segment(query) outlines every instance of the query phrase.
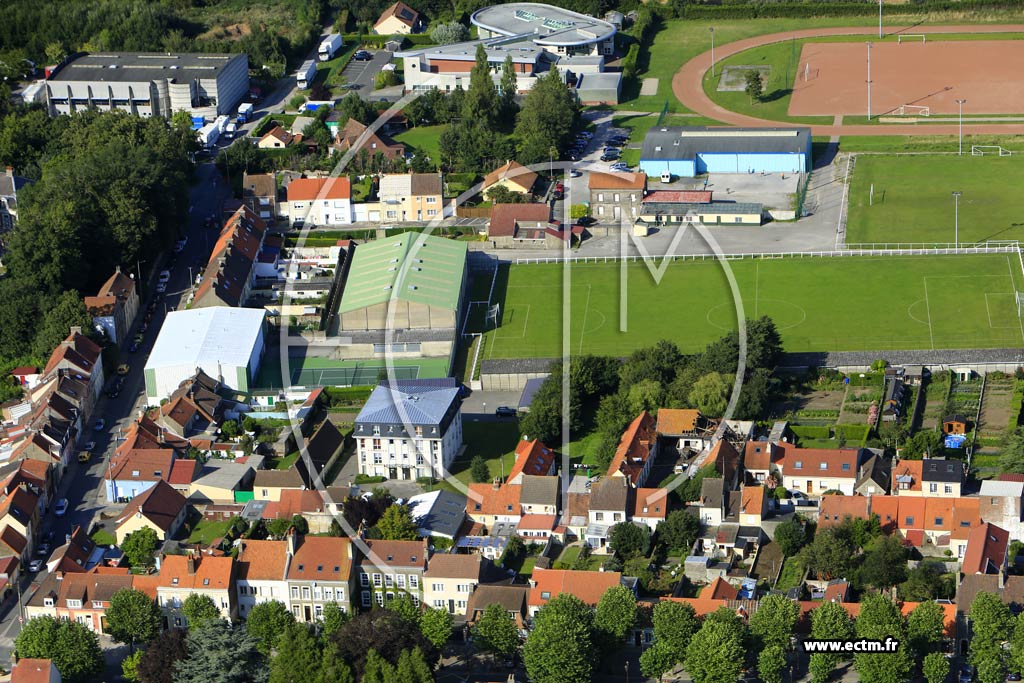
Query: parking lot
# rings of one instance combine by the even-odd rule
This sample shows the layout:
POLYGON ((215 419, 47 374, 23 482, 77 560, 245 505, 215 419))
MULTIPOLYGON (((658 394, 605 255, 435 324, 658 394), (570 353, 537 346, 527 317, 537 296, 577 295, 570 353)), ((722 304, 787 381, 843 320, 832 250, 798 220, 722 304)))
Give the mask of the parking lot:
POLYGON ((342 73, 350 89, 355 91, 363 98, 369 98, 374 88, 376 76, 381 70, 392 59, 392 53, 386 50, 371 51, 366 50, 372 54, 372 59, 368 61, 358 61, 353 58, 342 73))

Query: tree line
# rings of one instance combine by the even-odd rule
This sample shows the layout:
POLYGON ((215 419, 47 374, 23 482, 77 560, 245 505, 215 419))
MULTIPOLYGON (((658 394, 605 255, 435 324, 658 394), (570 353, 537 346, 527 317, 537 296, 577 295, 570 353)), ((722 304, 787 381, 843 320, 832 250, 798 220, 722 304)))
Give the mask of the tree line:
MULTIPOLYGON (((710 418, 724 415, 732 392, 739 354, 739 333, 731 332, 707 346, 701 354, 684 355, 673 341, 662 340, 652 346, 639 349, 623 360, 605 356, 585 355, 571 357, 569 367, 570 389, 568 422, 574 434, 597 431, 600 438, 596 451, 600 467, 608 467, 623 431, 642 410, 655 411, 660 408, 697 408, 710 418)), ((771 375, 783 353, 781 339, 773 321, 767 317, 747 321, 747 358, 744 381, 735 411, 735 419, 758 419, 764 416, 776 384, 771 375)), ((562 436, 562 361, 550 365, 550 374, 535 394, 530 411, 521 422, 522 432, 550 444, 560 443, 562 436)))

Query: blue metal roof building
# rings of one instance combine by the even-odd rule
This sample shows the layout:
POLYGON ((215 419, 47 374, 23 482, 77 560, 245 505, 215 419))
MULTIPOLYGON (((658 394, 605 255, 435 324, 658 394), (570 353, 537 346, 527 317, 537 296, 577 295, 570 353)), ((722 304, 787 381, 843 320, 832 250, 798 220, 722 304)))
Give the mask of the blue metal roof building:
POLYGON ((806 173, 812 169, 811 148, 812 141, 810 129, 805 127, 789 128, 719 128, 697 127, 661 127, 651 129, 645 137, 640 158, 640 169, 650 176, 658 177, 666 172, 679 177, 693 177, 707 173, 806 173))

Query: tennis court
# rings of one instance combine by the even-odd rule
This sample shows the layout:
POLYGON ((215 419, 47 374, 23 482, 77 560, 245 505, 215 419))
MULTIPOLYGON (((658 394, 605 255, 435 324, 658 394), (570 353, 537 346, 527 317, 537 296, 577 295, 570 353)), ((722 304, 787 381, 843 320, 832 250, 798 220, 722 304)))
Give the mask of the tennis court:
MULTIPOLYGON (((397 359, 393 361, 393 368, 390 372, 384 360, 340 360, 316 357, 291 357, 288 364, 288 385, 312 387, 323 386, 374 386, 382 378, 405 379, 432 378, 446 377, 448 373, 448 358, 397 359)), ((278 354, 266 354, 255 383, 257 388, 264 389, 282 388, 286 383, 282 381, 285 374, 282 370, 278 354)))

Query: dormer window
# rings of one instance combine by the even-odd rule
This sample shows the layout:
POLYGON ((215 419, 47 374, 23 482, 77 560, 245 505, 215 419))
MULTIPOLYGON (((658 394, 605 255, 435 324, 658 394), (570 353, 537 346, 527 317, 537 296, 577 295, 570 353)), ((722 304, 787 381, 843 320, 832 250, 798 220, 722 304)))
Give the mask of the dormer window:
POLYGON ((204 586, 209 586, 210 584, 210 579, 208 578, 204 578, 203 583, 204 586))
POLYGON ((176 576, 175 578, 172 578, 171 582, 173 586, 177 586, 179 584, 179 580, 176 576))
POLYGON ((794 464, 794 469, 798 470, 802 469, 802 461, 795 461, 794 464))
POLYGON ((825 462, 821 462, 819 465, 819 469, 822 470, 827 470, 829 465, 825 462))

